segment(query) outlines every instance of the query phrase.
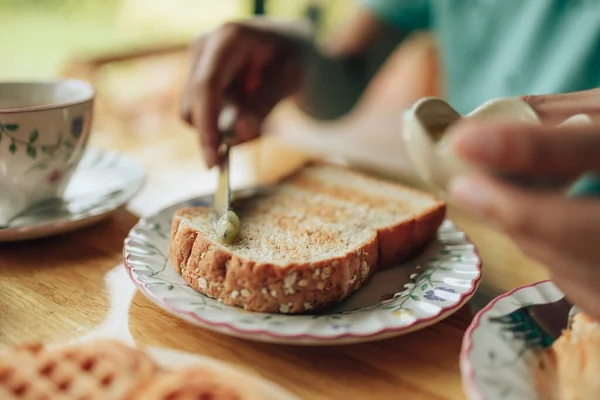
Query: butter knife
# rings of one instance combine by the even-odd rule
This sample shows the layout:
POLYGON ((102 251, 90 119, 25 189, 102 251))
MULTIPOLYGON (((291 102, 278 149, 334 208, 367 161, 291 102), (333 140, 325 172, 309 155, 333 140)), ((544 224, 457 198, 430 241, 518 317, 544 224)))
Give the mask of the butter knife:
POLYGON ((239 219, 230 206, 231 196, 229 169, 229 152, 235 138, 235 123, 237 115, 237 111, 233 105, 226 105, 221 112, 218 123, 219 130, 221 131, 222 137, 221 145, 219 149, 219 173, 217 187, 213 200, 213 216, 215 228, 214 229, 218 239, 225 243, 230 243, 236 238, 239 232, 239 219))

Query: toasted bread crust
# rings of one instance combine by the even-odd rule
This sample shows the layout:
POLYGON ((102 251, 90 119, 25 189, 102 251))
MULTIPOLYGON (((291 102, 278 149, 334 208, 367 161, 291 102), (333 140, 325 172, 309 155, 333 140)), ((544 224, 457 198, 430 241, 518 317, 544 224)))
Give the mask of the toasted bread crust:
POLYGON ((438 229, 445 218, 446 210, 445 204, 441 202, 426 212, 404 223, 378 230, 378 244, 379 254, 378 267, 383 268, 390 267, 407 260, 417 255, 436 237, 438 229))
MULTIPOLYGON (((403 187, 408 192, 412 192, 419 196, 427 196, 432 200, 436 200, 433 206, 410 219, 402 223, 383 228, 377 229, 378 237, 379 259, 377 264, 379 268, 386 268, 407 260, 420 253, 426 246, 430 242, 435 239, 439 227, 446 217, 446 205, 442 200, 438 200, 419 190, 403 187)), ((342 170, 347 170, 344 166, 335 165, 322 161, 310 161, 305 166, 324 166, 336 168, 342 170)), ((352 170, 354 175, 369 179, 378 179, 360 171, 352 170)), ((295 172, 284 179, 292 178, 299 173, 295 172)))
POLYGON ((283 266, 257 262, 237 255, 225 247, 215 243, 203 234, 185 223, 181 223, 182 217, 192 209, 182 209, 177 211, 173 218, 170 255, 174 268, 194 289, 227 305, 238 306, 250 311, 273 313, 301 313, 322 308, 340 301, 359 288, 373 274, 378 258, 377 238, 375 234, 370 240, 357 249, 340 257, 312 263, 300 263, 283 266))

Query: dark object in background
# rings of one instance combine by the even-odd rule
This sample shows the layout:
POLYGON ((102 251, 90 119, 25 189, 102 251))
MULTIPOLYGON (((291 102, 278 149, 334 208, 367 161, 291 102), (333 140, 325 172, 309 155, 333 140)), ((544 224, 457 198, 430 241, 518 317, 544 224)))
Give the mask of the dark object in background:
POLYGON ((310 2, 310 3, 307 8, 306 12, 306 16, 311 22, 313 26, 317 26, 320 25, 321 18, 322 12, 322 7, 321 7, 316 3, 318 2, 310 2))
MULTIPOLYGON (((322 12, 322 8, 317 1, 311 1, 308 6, 305 14, 311 23, 313 27, 313 31, 317 32, 317 29, 320 24, 322 12)), ((253 9, 253 14, 257 16, 266 15, 265 8, 267 1, 265 0, 254 0, 253 9)))
POLYGON ((254 12, 253 10, 254 15, 264 15, 265 13, 265 6, 266 0, 254 0, 254 12))
POLYGON ((313 41, 317 35, 319 30, 322 13, 322 7, 316 1, 312 1, 308 6, 306 12, 306 16, 310 22, 312 29, 313 41))

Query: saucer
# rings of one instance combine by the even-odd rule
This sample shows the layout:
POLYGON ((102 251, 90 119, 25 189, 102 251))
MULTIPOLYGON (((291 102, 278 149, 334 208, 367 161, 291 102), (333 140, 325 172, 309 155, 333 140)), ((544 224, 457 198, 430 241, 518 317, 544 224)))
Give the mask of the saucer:
POLYGON ((212 202, 212 195, 178 203, 143 219, 131 230, 124 247, 124 266, 137 288, 159 307, 171 314, 192 324, 223 334, 254 341, 295 345, 339 345, 375 341, 402 335, 419 330, 438 322, 456 312, 474 295, 481 278, 481 260, 473 243, 448 220, 440 226, 437 236, 418 257, 398 265, 378 271, 367 284, 350 297, 337 305, 315 314, 294 315, 255 313, 223 304, 192 289, 170 264, 169 253, 172 216, 177 209, 185 207, 206 206, 212 202))
POLYGON ((141 189, 145 179, 145 173, 142 167, 137 161, 112 151, 103 151, 95 149, 87 149, 68 186, 63 199, 49 200, 29 207, 0 227, 0 242, 6 242, 32 239, 70 232, 93 224, 108 216, 112 212, 124 205, 141 189))
POLYGON ((535 304, 549 304, 562 298, 564 294, 550 281, 543 281, 515 289, 496 298, 477 314, 464 335, 460 357, 460 365, 463 382, 463 386, 468 398, 474 400, 491 400, 495 399, 518 400, 537 400, 539 396, 535 386, 533 373, 536 362, 535 353, 525 345, 524 341, 501 325, 492 321, 493 317, 505 316, 525 306, 535 304))

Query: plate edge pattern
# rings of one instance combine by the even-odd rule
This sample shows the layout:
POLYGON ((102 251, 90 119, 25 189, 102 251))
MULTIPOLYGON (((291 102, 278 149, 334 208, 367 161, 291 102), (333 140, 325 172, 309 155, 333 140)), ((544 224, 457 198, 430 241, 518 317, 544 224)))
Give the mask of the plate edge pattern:
MULTIPOLYGON (((130 278, 137 288, 148 298, 156 304, 168 311, 174 312, 180 318, 185 314, 186 319, 194 321, 198 324, 219 329, 225 329, 237 335, 264 336, 277 340, 283 340, 306 339, 321 342, 329 342, 347 338, 351 339, 370 338, 391 333, 412 330, 421 325, 427 325, 430 321, 435 320, 464 304, 466 299, 470 298, 477 289, 482 278, 482 260, 477 248, 465 232, 461 231, 465 236, 465 241, 473 245, 473 254, 477 257, 477 261, 474 265, 479 275, 472 279, 469 289, 460 295, 453 305, 443 307, 433 316, 417 320, 407 325, 399 327, 386 327, 367 333, 347 333, 320 335, 303 333, 299 334, 281 334, 261 329, 246 329, 235 326, 227 322, 217 322, 204 319, 192 311, 179 310, 168 304, 167 300, 156 295, 148 290, 143 283, 137 280, 133 273, 133 267, 129 262, 127 248, 124 244, 123 253, 124 266, 130 278)), ((131 229, 130 234, 142 224, 169 208, 174 207, 172 205, 149 216, 143 218, 131 229)), ((124 242, 131 236, 128 235, 124 242)))

